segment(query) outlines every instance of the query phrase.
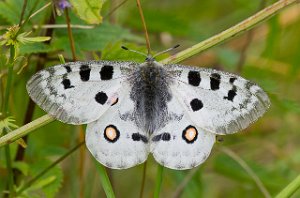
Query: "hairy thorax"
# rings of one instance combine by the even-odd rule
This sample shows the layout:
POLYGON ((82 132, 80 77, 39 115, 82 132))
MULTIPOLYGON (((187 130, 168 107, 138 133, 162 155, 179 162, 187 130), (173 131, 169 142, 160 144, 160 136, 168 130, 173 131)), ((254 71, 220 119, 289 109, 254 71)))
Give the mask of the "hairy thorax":
POLYGON ((130 94, 131 99, 134 101, 135 106, 134 115, 134 119, 138 127, 146 132, 150 133, 150 134, 162 127, 167 122, 168 116, 167 102, 170 101, 171 97, 170 90, 169 91, 170 78, 168 78, 167 71, 161 66, 157 62, 143 64, 136 68, 129 83, 132 83, 132 90, 130 94))

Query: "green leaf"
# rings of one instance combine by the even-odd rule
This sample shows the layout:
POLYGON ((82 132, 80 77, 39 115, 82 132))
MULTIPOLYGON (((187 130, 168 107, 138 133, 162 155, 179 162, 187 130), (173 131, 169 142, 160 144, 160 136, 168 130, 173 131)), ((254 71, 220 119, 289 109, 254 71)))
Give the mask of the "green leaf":
POLYGON ((8 2, 10 1, 1 1, 0 4, 0 15, 5 19, 11 24, 17 24, 19 21, 19 15, 21 6, 17 6, 14 1, 8 2))
POLYGON ((38 42, 42 42, 47 41, 51 39, 51 37, 45 37, 41 36, 39 37, 26 37, 23 39, 24 43, 29 43, 38 42))
POLYGON ((102 17, 100 14, 103 2, 102 0, 70 0, 70 2, 72 5, 74 9, 74 11, 77 15, 80 18, 90 24, 100 24, 102 21, 102 17))
POLYGON ((20 47, 20 54, 27 54, 38 53, 42 53, 51 52, 57 50, 53 47, 51 47, 51 46, 44 43, 28 43, 30 44, 22 45, 20 47))
POLYGON ((50 176, 44 179, 41 179, 30 187, 28 190, 38 190, 47 186, 48 185, 49 185, 57 179, 55 176, 50 176))
MULTIPOLYGON (((36 190, 38 191, 42 190, 45 196, 44 197, 50 198, 55 197, 55 195, 58 191, 62 184, 63 179, 63 175, 62 170, 59 166, 56 166, 50 170, 35 183, 32 185, 33 187, 34 188, 38 186, 42 187, 36 190)), ((48 165, 53 163, 52 162, 45 159, 41 159, 31 164, 30 169, 30 177, 34 176, 38 174, 46 168, 44 167, 50 166, 48 165)), ((35 191, 31 193, 31 195, 37 192, 35 191)), ((31 191, 32 187, 31 187, 28 190, 30 189, 31 191)), ((25 193, 26 191, 28 192, 26 189, 25 193)))

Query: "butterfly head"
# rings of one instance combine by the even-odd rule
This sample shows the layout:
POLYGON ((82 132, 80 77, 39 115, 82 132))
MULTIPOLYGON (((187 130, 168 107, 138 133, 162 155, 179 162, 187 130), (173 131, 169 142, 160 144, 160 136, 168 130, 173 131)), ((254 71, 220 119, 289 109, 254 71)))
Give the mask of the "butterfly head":
POLYGON ((151 55, 147 55, 145 59, 145 60, 148 64, 152 64, 155 60, 155 58, 151 55))
POLYGON ((155 57, 159 56, 160 55, 168 52, 175 49, 176 48, 180 46, 179 44, 176 45, 170 48, 165 50, 158 53, 153 56, 149 53, 150 54, 147 54, 134 50, 126 48, 128 47, 122 46, 120 47, 125 50, 126 50, 142 55, 146 57, 145 59, 146 63, 151 64, 155 61, 155 57))

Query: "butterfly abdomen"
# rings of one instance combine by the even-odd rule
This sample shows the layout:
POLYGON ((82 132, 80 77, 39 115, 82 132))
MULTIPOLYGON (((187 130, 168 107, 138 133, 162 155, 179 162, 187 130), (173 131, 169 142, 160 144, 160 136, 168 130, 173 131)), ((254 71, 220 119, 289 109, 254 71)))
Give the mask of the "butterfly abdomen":
POLYGON ((149 65, 143 65, 137 68, 130 80, 132 85, 131 98, 134 102, 135 106, 134 117, 136 123, 138 127, 147 132, 152 133, 164 125, 167 120, 168 114, 167 103, 171 98, 169 87, 169 83, 166 72, 162 67, 154 63, 149 65))

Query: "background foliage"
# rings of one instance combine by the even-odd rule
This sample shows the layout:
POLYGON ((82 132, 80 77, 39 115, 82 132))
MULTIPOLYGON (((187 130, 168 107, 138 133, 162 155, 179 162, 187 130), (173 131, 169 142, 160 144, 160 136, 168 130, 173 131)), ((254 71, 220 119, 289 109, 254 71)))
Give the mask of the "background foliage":
MULTIPOLYGON (((187 171, 177 171, 164 169, 160 196, 166 197, 264 197, 251 175, 239 163, 244 163, 252 169, 255 175, 259 177, 269 193, 274 196, 300 173, 300 150, 299 144, 300 134, 300 95, 299 91, 300 75, 300 5, 294 5, 252 30, 223 44, 213 48, 182 62, 183 64, 216 68, 240 74, 244 77, 256 82, 264 88, 271 98, 272 106, 265 116, 241 133, 224 137, 222 142, 216 144, 209 159, 199 168, 187 171), (229 152, 234 152, 239 158, 232 157, 229 152)), ((256 0, 252 1, 236 0, 211 1, 183 0, 149 1, 141 1, 153 50, 160 51, 178 43, 184 49, 228 28, 255 13, 262 8, 275 2, 271 0, 256 0)), ((84 25, 80 28, 72 28, 77 60, 99 59, 118 60, 132 60, 142 62, 144 58, 120 49, 120 45, 146 52, 145 41, 138 11, 134 0, 129 0, 113 12, 109 12, 123 1, 119 0, 106 1, 92 0, 99 6, 89 13, 78 10, 78 6, 71 7, 68 12, 73 25, 84 25), (101 10, 101 17, 96 13, 101 10)), ((84 146, 83 146, 44 175, 23 192, 23 196, 34 197, 94 197, 105 196, 101 186, 98 166, 84 146)), ((55 28, 50 34, 51 42, 35 42, 21 44, 19 52, 14 63, 13 84, 10 92, 9 109, 18 126, 23 126, 28 108, 29 99, 25 87, 26 82, 40 65, 47 67, 59 64, 58 54, 63 54, 67 62, 72 60, 72 56, 67 27, 55 28), (23 67, 22 71, 17 73, 23 67)), ((20 171, 17 183, 18 189, 77 144, 84 139, 83 128, 68 125, 55 121, 29 135, 23 161, 14 161, 17 154, 18 143, 10 144, 10 153, 13 167, 20 171)), ((110 179, 117 197, 138 197, 142 183, 143 165, 126 170, 108 170, 110 179)), ((22 32, 32 32, 29 36, 36 37, 49 35, 49 29, 44 25, 55 24, 66 24, 65 12, 51 20, 55 8, 51 5, 34 15, 22 28, 22 32)), ((0 35, 5 34, 7 28, 19 23, 24 0, 5 0, 0 2, 0 35)), ((147 168, 144 197, 153 196, 156 179, 157 163, 149 156, 147 168)), ((9 57, 9 47, 4 45, 0 50, 0 100, 3 104, 7 73, 7 57, 9 57)), ((4 148, 0 148, 0 193, 7 189, 8 174, 4 152, 4 148)), ((24 20, 50 1, 28 0, 24 16, 24 20)), ((38 118, 46 113, 36 107, 33 119, 38 118)), ((300 197, 300 191, 293 196, 300 197)))

